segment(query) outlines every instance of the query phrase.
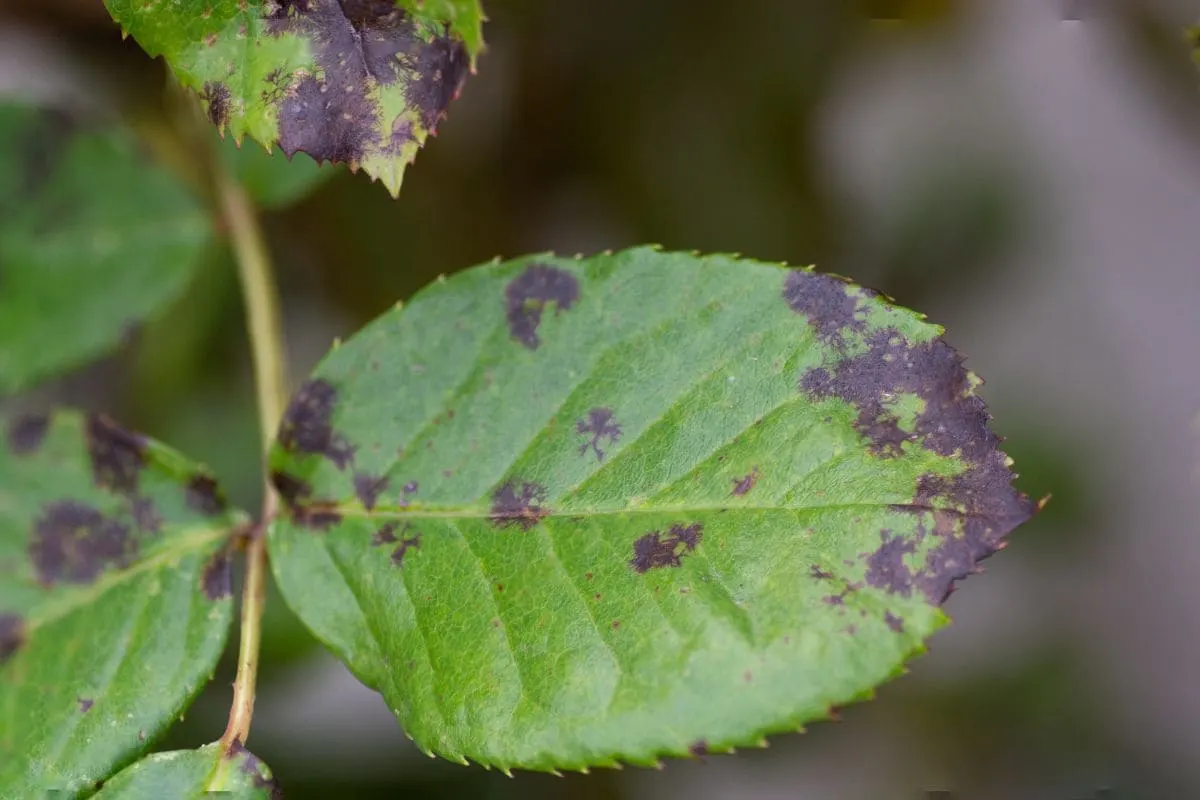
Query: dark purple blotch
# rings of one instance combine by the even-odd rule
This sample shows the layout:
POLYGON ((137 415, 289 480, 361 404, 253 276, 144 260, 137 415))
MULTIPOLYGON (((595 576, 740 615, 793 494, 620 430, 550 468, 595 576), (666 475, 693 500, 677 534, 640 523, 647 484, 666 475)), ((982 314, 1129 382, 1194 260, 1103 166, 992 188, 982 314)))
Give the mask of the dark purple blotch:
POLYGON ((606 452, 600 448, 601 441, 606 440, 611 444, 615 444, 622 434, 621 425, 615 421, 612 408, 597 407, 589 410, 586 418, 577 420, 575 428, 577 434, 588 437, 580 446, 579 453, 584 456, 590 448, 594 453, 599 461, 603 461, 606 452))
POLYGON ((388 476, 375 476, 361 472, 355 474, 353 482, 356 496, 365 510, 369 511, 374 509, 380 496, 387 488, 390 482, 388 476))
POLYGON ((78 501, 62 500, 47 504, 35 522, 28 551, 40 582, 47 587, 61 582, 77 584, 92 583, 107 567, 122 567, 131 562, 138 549, 137 541, 130 534, 129 528, 118 520, 104 516, 99 510, 78 501))
POLYGON ((546 306, 553 302, 557 314, 568 310, 578 301, 580 292, 578 279, 571 273, 559 268, 541 264, 532 264, 506 286, 506 314, 511 337, 529 349, 536 350, 541 343, 537 333, 546 306))
POLYGON ((9 613, 0 613, 0 666, 16 653, 25 642, 26 636, 25 626, 23 618, 15 614, 9 613))
POLYGON ((49 416, 45 414, 27 414, 18 416, 11 420, 8 426, 6 439, 10 451, 16 455, 28 455, 34 453, 41 447, 49 427, 49 416))
POLYGON ((686 524, 673 524, 666 535, 657 530, 648 532, 636 540, 633 545, 633 557, 628 564, 638 573, 644 573, 651 569, 681 566, 683 556, 695 550, 702 538, 703 526, 699 523, 686 524))
POLYGON ((311 379, 304 382, 294 396, 286 411, 280 424, 277 439, 281 447, 290 453, 302 455, 319 455, 328 458, 339 470, 343 470, 354 460, 355 448, 344 437, 333 429, 332 419, 337 399, 337 391, 333 385, 322 379, 311 379))
POLYGON ((548 496, 545 487, 535 482, 514 480, 505 483, 493 492, 490 519, 497 527, 507 527, 516 525, 528 530, 537 525, 539 521, 551 512, 543 504, 548 496))
POLYGON ((227 507, 227 502, 215 478, 207 473, 197 473, 188 479, 185 489, 185 501, 188 508, 206 516, 215 516, 224 512, 227 507))
POLYGON ((207 599, 215 602, 231 596, 232 592, 232 561, 230 547, 226 546, 215 553, 208 561, 203 570, 201 580, 201 587, 207 599))
POLYGON ((875 296, 875 292, 865 289, 856 290, 862 295, 849 293, 854 289, 847 281, 830 275, 809 271, 791 270, 784 282, 783 297, 788 306, 794 311, 804 316, 820 340, 828 344, 841 347, 844 343, 846 331, 860 332, 865 329, 865 321, 858 317, 860 298, 875 296))
POLYGON ((140 475, 147 462, 147 440, 141 435, 121 428, 105 416, 93 413, 86 416, 85 423, 85 442, 95 485, 120 494, 133 495, 138 491, 140 475))

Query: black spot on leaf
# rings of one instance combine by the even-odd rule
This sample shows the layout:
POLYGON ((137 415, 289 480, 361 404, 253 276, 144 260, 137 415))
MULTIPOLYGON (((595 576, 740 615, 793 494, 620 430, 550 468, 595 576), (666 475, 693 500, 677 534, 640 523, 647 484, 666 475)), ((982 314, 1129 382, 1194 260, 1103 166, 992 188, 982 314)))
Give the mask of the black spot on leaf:
POLYGON ((709 753, 708 745, 706 740, 701 739, 694 742, 688 747, 689 754, 695 757, 703 757, 709 753))
POLYGON ((185 490, 185 500, 187 507, 199 513, 209 516, 215 516, 224 512, 227 507, 227 502, 214 477, 205 473, 197 473, 188 480, 185 490))
POLYGON ((939 536, 940 542, 929 551, 925 564, 914 574, 895 555, 900 548, 915 553, 916 542, 897 542, 885 536, 881 548, 869 558, 868 565, 876 579, 871 582, 903 593, 917 587, 931 602, 942 603, 956 580, 974 572, 976 563, 999 550, 1010 531, 1031 517, 1036 505, 1010 485, 1013 478, 1005 455, 999 450, 999 438, 988 429, 990 418, 983 400, 974 394, 974 382, 960 355, 940 339, 913 344, 897 330, 883 329, 868 335, 866 352, 840 360, 835 367, 810 369, 801 379, 801 389, 817 400, 836 396, 859 410, 856 426, 876 455, 897 455, 902 441, 912 441, 941 456, 956 458, 966 469, 952 479, 924 475, 915 487, 913 503, 896 507, 928 518, 920 525, 917 542, 927 535, 939 536), (909 435, 903 432, 887 410, 886 402, 900 393, 915 395, 925 404, 909 435))
POLYGON ((79 584, 92 582, 109 566, 126 566, 137 553, 137 541, 130 536, 129 528, 116 520, 105 517, 96 509, 76 501, 64 500, 45 505, 41 515, 35 522, 29 552, 34 567, 42 584, 48 586, 62 582, 79 584))
POLYGON ((395 534, 399 526, 397 522, 390 522, 385 524, 373 535, 372 542, 372 546, 380 546, 384 544, 395 543, 397 539, 395 534))
POLYGON ((575 429, 577 434, 588 437, 588 440, 582 443, 579 451, 581 455, 586 454, 589 448, 593 451, 599 462, 603 460, 605 453, 599 446, 602 440, 606 440, 610 443, 615 443, 620 438, 622 431, 620 424, 614 420, 612 408, 594 408, 589 410, 587 417, 576 421, 575 429))
POLYGON ((414 533, 414 535, 402 539, 399 544, 392 553, 391 559, 396 566, 402 566, 406 555, 410 549, 415 549, 420 547, 420 533, 414 533))
POLYGON ((577 278, 565 270, 545 265, 532 264, 506 286, 506 313, 511 336, 531 350, 536 349, 541 344, 537 332, 545 308, 550 302, 555 304, 556 313, 569 310, 579 298, 579 284, 577 278))
POLYGON ((701 540, 703 528, 699 522, 688 525, 680 524, 673 524, 665 535, 660 531, 650 531, 635 541, 633 546, 634 556, 628 563, 637 573, 644 573, 651 569, 666 567, 677 567, 681 566, 683 556, 695 550, 701 540))
MULTIPOLYGON (((845 281, 836 277, 820 273, 804 271, 790 271, 785 279, 783 298, 792 310, 803 315, 821 340, 832 345, 843 345, 846 331, 863 331, 866 322, 856 317, 861 296, 849 294, 850 285, 845 281)), ((870 290, 858 289, 862 297, 869 297, 876 294, 870 290)))
POLYGON ((374 476, 364 473, 356 473, 354 477, 354 486, 356 495, 365 510, 371 511, 375 506, 380 496, 386 489, 389 483, 388 476, 374 476))
POLYGON ((548 514, 549 510, 542 505, 546 499, 546 490, 541 484, 525 481, 511 481, 504 484, 494 492, 490 518, 493 524, 502 527, 517 525, 528 531, 548 514))
MULTIPOLYGON (((470 66, 464 46, 443 33, 431 37, 391 0, 296 0, 277 2, 267 15, 268 31, 274 34, 292 33, 311 40, 317 69, 312 75, 297 75, 298 80, 283 93, 279 105, 279 137, 284 153, 306 152, 318 161, 331 160, 357 166, 367 155, 395 150, 412 138, 409 120, 404 112, 386 120, 371 93, 377 85, 403 84, 406 100, 427 130, 431 132, 460 88, 470 66)), ((276 88, 282 81, 269 82, 276 88)))
POLYGON ((283 800, 282 789, 274 778, 268 777, 269 773, 264 763, 257 757, 245 748, 240 739, 235 737, 229 746, 226 757, 232 760, 241 759, 240 768, 243 774, 249 777, 254 788, 265 791, 270 800, 283 800))
POLYGON ((419 484, 416 480, 407 482, 403 487, 402 490, 404 494, 408 495, 417 493, 419 489, 419 484))
POLYGON ((331 504, 314 503, 310 505, 301 505, 292 507, 292 518, 297 525, 319 532, 325 532, 342 521, 343 517, 331 504))
POLYGON ((88 414, 85 424, 85 434, 86 446, 92 469, 94 483, 99 487, 123 494, 132 495, 138 491, 140 474, 146 463, 146 439, 139 434, 122 429, 103 415, 88 414))
POLYGON ((9 613, 0 613, 0 666, 15 654, 25 642, 25 625, 22 617, 9 613))
POLYGON ((312 493, 311 485, 304 481, 288 473, 278 470, 273 470, 270 476, 271 482, 285 504, 290 507, 294 507, 304 500, 310 497, 312 493))
POLYGON ((885 530, 880 532, 882 542, 879 548, 868 556, 867 565, 866 581, 871 586, 907 596, 911 594, 913 577, 905 561, 906 556, 913 554, 917 548, 915 542, 901 537, 893 536, 891 531, 885 530))
POLYGON ((391 557, 393 562, 396 566, 402 566, 406 553, 411 549, 419 548, 420 542, 420 533, 412 529, 411 524, 405 523, 402 528, 397 522, 390 522, 381 527, 372 538, 372 546, 379 546, 399 543, 393 552, 391 557), (412 535, 401 538, 396 535, 398 530, 405 532, 412 530, 412 535))
POLYGON ((317 378, 304 382, 293 398, 281 422, 277 437, 279 444, 290 453, 310 455, 321 455, 330 459, 339 470, 346 468, 353 460, 355 449, 344 437, 333 430, 332 417, 337 398, 336 389, 328 382, 317 378))
POLYGON ((85 714, 90 711, 94 704, 94 700, 89 698, 79 697, 77 700, 79 706, 80 712, 85 714))
POLYGON ((135 496, 130 499, 130 513, 138 529, 145 533, 151 534, 160 532, 163 523, 163 519, 154 503, 150 498, 135 496))
POLYGON ((752 468, 750 473, 740 478, 733 479, 733 483, 732 494, 736 496, 743 496, 750 492, 757 483, 760 476, 759 470, 757 466, 752 468))
POLYGON ((830 572, 817 565, 812 565, 810 568, 810 576, 817 580, 832 580, 835 576, 830 572))
POLYGON ((216 552, 209 560, 202 571, 201 583, 202 589, 207 599, 211 601, 219 601, 232 595, 232 560, 229 545, 216 552))
POLYGON ((49 416, 44 414, 28 414, 16 417, 10 421, 7 431, 7 444, 12 453, 19 455, 28 455, 39 449, 49 428, 49 416))
POLYGON ((207 82, 204 86, 201 95, 209 120, 219 128, 223 128, 228 123, 231 109, 231 94, 227 85, 219 82, 207 82))
POLYGON ((888 626, 895 632, 900 633, 904 633, 904 624, 902 619, 889 611, 885 613, 885 620, 888 626))

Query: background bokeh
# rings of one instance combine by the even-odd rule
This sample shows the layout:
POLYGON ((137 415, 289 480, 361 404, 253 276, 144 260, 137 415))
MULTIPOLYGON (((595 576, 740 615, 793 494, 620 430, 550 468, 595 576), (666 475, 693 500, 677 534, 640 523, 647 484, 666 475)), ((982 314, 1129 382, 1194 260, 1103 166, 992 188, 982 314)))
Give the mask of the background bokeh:
MULTIPOLYGON (((548 249, 586 253, 644 242, 820 266, 879 289, 929 314, 989 381, 984 390, 1028 493, 1054 496, 1047 508, 947 604, 954 621, 904 676, 835 722, 774 739, 767 750, 584 776, 504 775, 430 761, 410 744, 382 703, 315 645, 275 595, 271 600, 252 748, 277 772, 289 798, 803 798, 841 800, 941 797, 1063 800, 1200 797, 1200 440, 1200 94, 1182 28, 1200 18, 1200 2, 1135 3, 1107 0, 492 0, 481 67, 392 201, 381 187, 339 169, 302 201, 264 212, 280 271, 293 376, 302 376, 332 343, 435 277, 492 258, 548 249)), ((260 493, 252 386, 236 278, 227 253, 216 247, 184 301, 142 330, 129 351, 41 389, 23 403, 65 402, 103 410, 213 465, 237 501, 255 508, 260 493)), ((167 96, 164 68, 121 39, 98 0, 0 0, 0 89, 33 84, 152 117, 167 96)), ((210 742, 223 730, 233 672, 232 651, 215 681, 162 748, 210 742)))

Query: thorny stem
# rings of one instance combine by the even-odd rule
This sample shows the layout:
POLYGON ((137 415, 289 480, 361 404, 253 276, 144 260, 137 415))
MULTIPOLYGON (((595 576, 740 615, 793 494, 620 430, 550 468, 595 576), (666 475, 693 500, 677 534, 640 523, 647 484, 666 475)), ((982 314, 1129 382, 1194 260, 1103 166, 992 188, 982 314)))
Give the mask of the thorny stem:
MULTIPOLYGON (((285 367, 278 297, 269 255, 252 203, 239 183, 225 169, 215 169, 218 204, 233 245, 241 283, 254 366, 260 423, 263 437, 264 458, 287 401, 285 367)), ((261 524, 252 531, 246 550, 246 568, 242 601, 239 652, 232 707, 227 728, 222 738, 225 749, 246 741, 252 720, 265 594, 267 559, 264 530, 279 510, 279 497, 268 480, 265 485, 261 524)))

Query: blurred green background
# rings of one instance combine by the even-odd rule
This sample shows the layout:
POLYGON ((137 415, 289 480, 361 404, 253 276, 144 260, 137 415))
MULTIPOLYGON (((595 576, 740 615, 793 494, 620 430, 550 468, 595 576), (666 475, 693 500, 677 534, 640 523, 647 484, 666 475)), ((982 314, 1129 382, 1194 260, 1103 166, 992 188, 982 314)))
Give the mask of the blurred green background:
MULTIPOLYGON (((586 253, 644 242, 820 266, 882 290, 947 326, 950 340, 970 355, 1028 493, 1054 496, 1051 504, 947 604, 955 623, 875 702, 845 710, 842 721, 772 739, 770 749, 647 770, 601 771, 585 776, 504 775, 431 761, 415 751, 382 704, 316 646, 277 598, 271 598, 252 747, 275 771, 290 798, 884 798, 1200 798, 1200 663, 1197 441, 1187 428, 1200 406, 1200 102, 1181 27, 1200 16, 1197 3, 1082 0, 724 0, 497 0, 487 4, 489 49, 440 132, 410 169, 398 202, 361 176, 325 166, 311 195, 264 211, 282 282, 293 378, 301 377, 331 344, 437 276, 499 256, 550 249, 586 253)), ((185 299, 142 331, 129 351, 40 390, 25 403, 65 402, 104 410, 212 465, 240 505, 256 508, 260 490, 254 401, 236 278, 226 250, 216 247, 185 299)), ((167 95, 164 68, 121 39, 98 0, 0 0, 0 83, 98 81, 130 114, 152 119, 167 95)), ((232 651, 212 684, 162 749, 215 740, 223 728, 233 673, 232 651)), ((281 181, 279 165, 243 151, 264 183, 281 181)), ((283 173, 305 184, 315 168, 300 157, 283 173)))

